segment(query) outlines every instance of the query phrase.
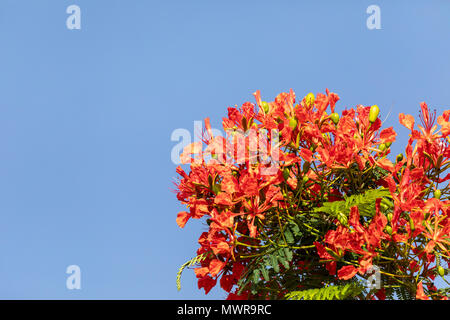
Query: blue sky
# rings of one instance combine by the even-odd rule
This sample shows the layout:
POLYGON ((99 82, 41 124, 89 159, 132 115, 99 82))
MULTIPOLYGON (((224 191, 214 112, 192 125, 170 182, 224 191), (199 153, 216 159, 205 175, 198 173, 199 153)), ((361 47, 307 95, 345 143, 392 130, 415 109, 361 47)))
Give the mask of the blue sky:
POLYGON ((251 93, 260 88, 264 99, 271 100, 280 92, 294 89, 298 96, 330 90, 341 95, 338 110, 358 104, 381 106, 383 118, 392 110, 384 125, 396 128, 400 138, 392 147, 395 155, 406 142, 407 131, 398 124, 398 112, 418 114, 420 101, 425 101, 440 112, 450 107, 450 1, 173 1, 1 0, 0 8, 0 299, 199 299, 224 298, 224 292, 216 289, 207 296, 197 288, 192 270, 184 272, 181 292, 176 291, 175 278, 179 266, 194 255, 198 237, 204 226, 191 220, 182 231, 175 223, 176 213, 183 209, 171 191, 176 173, 169 154, 176 143, 169 139, 176 127, 193 131, 193 122, 209 116, 217 129, 228 106, 254 100, 251 93), (67 290, 65 268, 73 264, 81 267, 81 290, 67 290), (375 3, 381 7, 381 30, 368 30, 366 7, 375 3), (81 30, 68 30, 66 8, 74 3, 81 8, 81 30))

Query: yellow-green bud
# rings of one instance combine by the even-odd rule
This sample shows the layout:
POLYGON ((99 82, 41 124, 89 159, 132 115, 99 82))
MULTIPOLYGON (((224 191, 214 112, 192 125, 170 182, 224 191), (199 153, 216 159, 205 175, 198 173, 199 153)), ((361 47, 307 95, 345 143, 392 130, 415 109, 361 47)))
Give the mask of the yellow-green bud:
POLYGON ((392 231, 391 225, 390 227, 389 225, 385 227, 386 234, 387 232, 390 236, 391 235, 393 230, 392 231))
POLYGON ((290 176, 290 172, 288 168, 284 168, 283 171, 283 176, 286 181, 287 181, 290 176))
POLYGON ((438 272, 441 277, 444 277, 445 275, 445 269, 441 266, 438 267, 438 272))
POLYGON ((290 118, 289 121, 289 126, 293 131, 296 128, 298 123, 296 119, 294 118, 290 118))
POLYGON ((373 105, 372 107, 371 105, 369 116, 369 120, 371 123, 375 122, 378 117, 380 110, 378 106, 377 105, 373 105))
POLYGON ((313 93, 308 93, 306 97, 305 98, 307 106, 311 106, 313 105, 315 101, 315 97, 313 93))
POLYGON ((434 191, 434 198, 439 199, 440 199, 441 195, 441 191, 438 189, 434 191))
POLYGON ((340 118, 338 113, 332 113, 330 116, 331 119, 335 125, 337 125, 339 121, 339 117, 340 118))
POLYGON ((413 231, 415 230, 415 226, 414 221, 410 218, 409 222, 410 226, 410 230, 413 231))

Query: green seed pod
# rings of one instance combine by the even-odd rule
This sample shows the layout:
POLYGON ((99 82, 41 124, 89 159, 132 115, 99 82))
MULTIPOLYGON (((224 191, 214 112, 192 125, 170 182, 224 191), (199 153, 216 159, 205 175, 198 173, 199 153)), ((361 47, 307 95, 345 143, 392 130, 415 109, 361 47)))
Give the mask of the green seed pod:
POLYGON ((266 101, 262 101, 261 104, 261 106, 264 112, 267 113, 268 113, 269 109, 269 105, 266 101))
POLYGON ((331 119, 335 125, 337 125, 339 121, 340 118, 338 113, 332 113, 330 116, 331 119))
POLYGON ((390 227, 389 225, 385 227, 386 234, 387 232, 390 236, 391 235, 393 230, 392 231, 391 225, 390 227))
POLYGON ((403 160, 403 153, 402 155, 401 153, 397 155, 396 160, 398 162, 399 162, 403 160))
POLYGON ((441 277, 444 277, 445 275, 445 269, 441 266, 438 267, 438 272, 441 277))
POLYGON ((386 150, 386 145, 383 143, 379 145, 379 150, 383 152, 384 151, 386 150))
POLYGON ((378 117, 380 110, 378 106, 377 105, 373 105, 372 107, 371 105, 369 116, 369 120, 371 123, 375 122, 378 117))
POLYGON ((441 195, 441 191, 438 189, 434 191, 434 198, 439 199, 440 199, 441 195))
POLYGON ((308 182, 309 179, 305 174, 302 179, 302 181, 304 184, 308 182))
POLYGON ((308 93, 306 97, 305 98, 307 106, 311 106, 313 105, 315 101, 315 97, 313 93, 308 93))
POLYGON ((290 176, 290 172, 288 168, 286 166, 283 170, 283 178, 287 181, 290 176))
POLYGON ((409 222, 411 231, 414 231, 415 230, 415 226, 414 222, 410 217, 409 222))
POLYGON ((387 215, 387 219, 390 223, 391 219, 392 221, 393 215, 392 213, 388 213, 387 215))
POLYGON ((294 118, 290 118, 289 121, 289 126, 293 131, 296 128, 298 123, 296 119, 294 118))

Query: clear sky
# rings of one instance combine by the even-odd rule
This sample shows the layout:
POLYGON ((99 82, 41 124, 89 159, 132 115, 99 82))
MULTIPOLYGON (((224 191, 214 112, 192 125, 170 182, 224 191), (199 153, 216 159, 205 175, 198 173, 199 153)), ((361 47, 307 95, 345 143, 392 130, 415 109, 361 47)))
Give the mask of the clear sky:
POLYGON ((406 142, 407 131, 398 124, 398 112, 406 112, 417 116, 420 102, 425 101, 440 112, 450 107, 450 1, 285 1, 246 1, 42 0, 38 1, 1 0, 0 8, 0 299, 185 299, 222 298, 226 295, 218 289, 205 296, 197 287, 193 272, 188 270, 183 275, 181 292, 176 292, 175 279, 178 267, 196 253, 198 236, 205 227, 191 220, 183 230, 175 224, 176 213, 183 209, 172 192, 176 166, 170 159, 171 149, 177 144, 169 139, 176 128, 184 128, 192 132, 195 120, 211 117, 212 125, 218 128, 228 106, 253 100, 252 92, 260 88, 264 100, 273 100, 278 93, 292 88, 298 96, 330 90, 340 95, 338 110, 358 104, 379 104, 383 119, 392 110, 384 125, 396 128, 400 139, 392 147, 395 155, 406 142), (65 270, 70 264, 81 267, 81 290, 67 290, 65 270), (81 7, 81 30, 68 30, 66 8, 73 3, 81 7), (366 9, 373 3, 381 8, 381 30, 368 30, 366 9))

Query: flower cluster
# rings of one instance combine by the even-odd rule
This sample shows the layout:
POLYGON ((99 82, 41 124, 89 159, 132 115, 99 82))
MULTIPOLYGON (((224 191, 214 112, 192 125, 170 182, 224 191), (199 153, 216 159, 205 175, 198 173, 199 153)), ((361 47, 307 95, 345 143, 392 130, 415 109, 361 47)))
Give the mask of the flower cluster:
POLYGON ((226 136, 214 136, 207 117, 201 140, 186 147, 181 155, 182 162, 190 165, 188 173, 179 166, 176 171, 181 176, 177 186, 177 199, 188 208, 177 215, 177 223, 182 229, 189 220, 204 218, 209 230, 200 235, 197 256, 202 256, 200 265, 194 269, 200 287, 207 293, 218 283, 229 294, 228 299, 265 299, 282 298, 291 291, 336 285, 366 277, 369 269, 374 265, 378 266, 383 277, 383 287, 360 293, 357 298, 368 299, 404 296, 425 299, 442 299, 448 296, 448 289, 439 289, 433 284, 436 276, 444 277, 448 269, 450 240, 448 169, 450 165, 450 109, 438 117, 422 102, 420 115, 421 123, 416 130, 413 116, 400 114, 400 123, 411 131, 404 155, 398 155, 394 161, 387 159, 397 135, 392 127, 383 129, 378 106, 357 106, 337 113, 335 109, 339 96, 326 90, 326 94, 309 94, 298 100, 293 91, 279 94, 273 102, 262 101, 259 91, 255 92, 256 103, 245 102, 241 107, 228 108, 228 115, 222 122, 226 136))

